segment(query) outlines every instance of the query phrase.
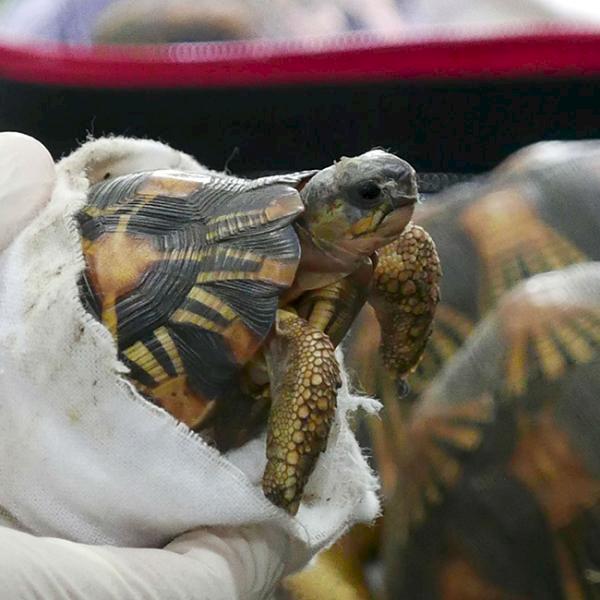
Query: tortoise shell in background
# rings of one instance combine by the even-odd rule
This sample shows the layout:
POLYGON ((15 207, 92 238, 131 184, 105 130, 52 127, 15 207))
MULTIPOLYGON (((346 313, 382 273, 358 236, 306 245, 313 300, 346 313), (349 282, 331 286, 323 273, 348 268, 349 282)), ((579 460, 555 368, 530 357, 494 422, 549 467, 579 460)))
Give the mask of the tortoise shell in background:
POLYGON ((598 409, 600 342, 600 313, 597 290, 600 273, 576 265, 600 260, 600 142, 540 144, 520 151, 487 176, 446 190, 424 205, 415 220, 427 228, 436 243, 445 274, 433 332, 413 383, 412 403, 401 402, 385 383, 385 375, 369 357, 378 354, 377 325, 372 315, 363 315, 346 358, 372 392, 385 398, 384 424, 371 427, 373 445, 388 497, 384 521, 384 551, 388 598, 446 600, 597 599, 600 568, 600 416, 598 409), (550 271, 554 273, 529 279, 533 275, 550 271))

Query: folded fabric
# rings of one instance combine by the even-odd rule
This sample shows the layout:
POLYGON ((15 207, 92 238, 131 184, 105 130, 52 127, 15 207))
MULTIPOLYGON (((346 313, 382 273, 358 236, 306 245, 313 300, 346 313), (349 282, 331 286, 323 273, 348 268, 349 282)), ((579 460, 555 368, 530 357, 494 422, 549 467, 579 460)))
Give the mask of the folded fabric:
POLYGON ((337 415, 328 445, 310 479, 297 517, 292 518, 266 500, 259 485, 266 460, 264 438, 256 439, 224 456, 168 414, 141 397, 123 376, 127 369, 118 359, 115 341, 103 326, 86 313, 79 299, 78 281, 84 265, 79 235, 73 216, 83 206, 89 186, 103 178, 143 170, 170 168, 197 172, 205 169, 192 158, 157 142, 119 138, 106 138, 88 142, 57 165, 57 180, 51 201, 0 255, 0 517, 5 524, 39 535, 54 536, 90 544, 159 547, 184 532, 202 526, 230 526, 266 523, 283 529, 297 541, 294 559, 299 566, 314 552, 330 544, 353 523, 372 520, 378 512, 377 483, 348 425, 347 413, 360 407, 372 412, 379 408, 375 401, 352 395, 345 380, 339 394, 337 415))

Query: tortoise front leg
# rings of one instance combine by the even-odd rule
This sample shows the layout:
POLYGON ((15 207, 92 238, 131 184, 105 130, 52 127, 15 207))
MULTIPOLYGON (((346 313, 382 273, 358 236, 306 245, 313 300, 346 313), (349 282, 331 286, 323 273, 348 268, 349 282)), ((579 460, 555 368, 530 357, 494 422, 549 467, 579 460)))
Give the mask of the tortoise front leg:
POLYGON ((335 348, 340 344, 366 302, 368 298, 374 271, 374 265, 369 258, 366 263, 349 275, 322 288, 306 292, 299 300, 297 304, 298 314, 319 330, 325 332, 335 348))
POLYGON ((269 500, 292 514, 297 512, 304 487, 320 453, 325 450, 330 429, 335 413, 337 389, 340 384, 340 373, 333 346, 327 335, 293 313, 279 309, 276 320, 275 334, 267 349, 266 354, 271 390, 272 404, 267 427, 267 463, 262 482, 264 493, 269 500))
POLYGON ((434 242, 426 231, 413 223, 409 223, 398 239, 380 250, 369 301, 374 309, 381 328, 381 355, 384 365, 391 373, 400 392, 406 388, 405 378, 418 364, 432 329, 432 324, 436 306, 439 301, 439 282, 441 275, 441 269, 434 242))

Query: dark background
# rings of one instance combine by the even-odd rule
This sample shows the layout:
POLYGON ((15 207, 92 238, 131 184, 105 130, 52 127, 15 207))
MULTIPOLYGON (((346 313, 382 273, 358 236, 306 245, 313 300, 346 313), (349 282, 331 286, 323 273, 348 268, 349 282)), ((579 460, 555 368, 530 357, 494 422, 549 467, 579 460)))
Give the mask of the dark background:
POLYGON ((91 133, 96 137, 110 133, 158 139, 190 153, 212 168, 223 169, 227 164, 234 173, 247 175, 268 171, 282 171, 322 167, 342 155, 356 155, 374 146, 386 147, 410 161, 418 171, 468 173, 485 171, 525 144, 547 139, 580 139, 600 137, 600 79, 545 79, 531 80, 454 81, 450 80, 272 87, 217 89, 87 89, 0 81, 0 130, 18 130, 39 138, 57 158, 71 151, 91 133))

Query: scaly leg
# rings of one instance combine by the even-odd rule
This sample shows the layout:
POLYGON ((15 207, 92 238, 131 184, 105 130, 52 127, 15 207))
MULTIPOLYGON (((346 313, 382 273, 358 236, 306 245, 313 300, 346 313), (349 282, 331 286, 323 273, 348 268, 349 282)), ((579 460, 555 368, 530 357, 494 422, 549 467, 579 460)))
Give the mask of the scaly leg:
POLYGON ((428 233, 420 227, 410 223, 397 240, 381 249, 374 276, 374 282, 369 301, 374 309, 381 328, 381 354, 384 365, 391 373, 400 393, 406 388, 405 378, 417 366, 431 332, 435 309, 439 300, 439 282, 441 275, 439 259, 433 242, 428 233))
POLYGON ((297 512, 304 487, 320 453, 325 450, 336 407, 336 391, 340 384, 339 366, 334 355, 334 349, 327 335, 293 313, 279 309, 277 314, 276 332, 268 347, 266 354, 271 390, 272 404, 267 427, 267 463, 262 482, 264 493, 269 500, 293 514, 297 512))

